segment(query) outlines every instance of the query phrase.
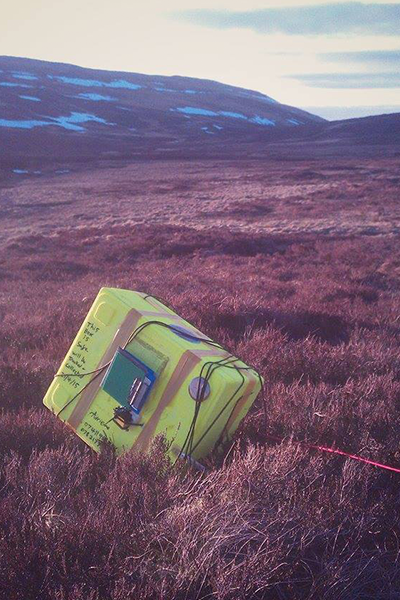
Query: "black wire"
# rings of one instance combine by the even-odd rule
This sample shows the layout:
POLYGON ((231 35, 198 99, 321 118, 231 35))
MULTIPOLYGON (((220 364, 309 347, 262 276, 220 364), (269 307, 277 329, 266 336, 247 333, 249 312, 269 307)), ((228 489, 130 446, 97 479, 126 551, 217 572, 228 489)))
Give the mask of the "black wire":
MULTIPOLYGON (((144 329, 153 324, 161 326, 170 330, 179 335, 197 341, 201 341, 211 346, 226 351, 219 343, 215 342, 210 339, 206 339, 202 337, 196 336, 176 328, 173 325, 156 320, 152 320, 144 323, 137 328, 129 338, 124 347, 126 348, 144 329)), ((194 429, 200 408, 200 401, 198 402, 196 397, 196 404, 195 411, 184 445, 178 455, 179 456, 182 452, 188 441, 191 438, 190 444, 193 445, 194 429)), ((236 359, 232 354, 227 357, 225 357, 218 362, 224 361, 231 357, 236 359)), ((211 360, 210 368, 216 363, 211 360)), ((207 382, 204 382, 203 389, 204 389, 207 382)), ((197 392, 199 395, 199 387, 197 392)))
MULTIPOLYGON (((204 438, 212 428, 216 422, 225 411, 226 409, 233 400, 244 384, 245 383, 245 379, 240 371, 247 371, 252 370, 257 376, 260 382, 261 388, 263 391, 263 382, 261 377, 257 371, 251 367, 244 367, 232 366, 228 364, 220 364, 221 367, 229 368, 237 370, 240 375, 241 375, 242 381, 238 387, 228 401, 221 410, 200 438, 195 445, 190 448, 189 457, 199 445, 204 438)), ((218 445, 219 441, 221 438, 225 429, 226 425, 229 421, 229 419, 238 403, 244 396, 240 396, 237 400, 226 422, 225 426, 220 435, 215 445, 218 445)), ((264 401, 264 415, 266 420, 266 406, 264 401)))
POLYGON ((156 320, 152 320, 144 323, 138 327, 132 334, 126 343, 124 348, 132 342, 142 330, 153 324, 159 325, 172 331, 176 334, 190 340, 203 342, 209 345, 220 349, 225 350, 220 344, 208 338, 200 337, 185 331, 180 330, 173 325, 156 320))
MULTIPOLYGON (((189 428, 184 442, 178 455, 176 461, 184 451, 189 440, 191 433, 192 428, 196 425, 194 423, 197 419, 197 411, 199 411, 199 405, 202 401, 204 397, 206 386, 208 382, 205 380, 202 386, 201 392, 199 394, 200 386, 199 384, 196 394, 195 403, 194 413, 191 424, 189 428)), ((210 360, 202 366, 199 377, 200 381, 201 381, 202 374, 204 369, 207 365, 212 364, 210 360)))
MULTIPOLYGON (((216 443, 215 443, 214 447, 218 447, 221 442, 227 426, 239 402, 242 397, 239 397, 235 403, 229 415, 216 443)), ((264 384, 261 376, 256 370, 251 368, 259 379, 260 386, 260 390, 264 395, 264 384)), ((264 397, 263 401, 265 428, 267 424, 267 418, 266 407, 264 397)))
MULTIPOLYGON (((244 367, 232 366, 228 361, 233 359, 233 363, 240 359, 231 354, 218 361, 208 361, 203 364, 200 374, 200 379, 206 367, 208 368, 201 390, 199 384, 195 401, 196 403, 193 418, 183 445, 177 457, 183 454, 187 444, 189 452, 187 454, 189 458, 229 405, 233 400, 244 384, 245 379, 240 371, 244 371, 251 370, 255 372, 259 379, 262 391, 264 392, 264 385, 261 377, 257 371, 251 367, 244 367), (195 429, 206 387, 212 375, 217 369, 222 367, 227 368, 234 368, 241 375, 242 381, 238 387, 219 413, 193 447, 195 429)), ((124 349, 147 327, 155 324, 164 327, 185 338, 196 341, 200 341, 218 349, 225 350, 220 344, 209 339, 193 335, 174 327, 173 325, 156 320, 152 320, 144 323, 136 328, 122 348, 124 349)), ((93 381, 111 364, 112 360, 101 367, 93 371, 80 374, 70 374, 64 373, 58 374, 55 376, 74 377, 81 377, 95 373, 94 377, 70 400, 60 410, 57 414, 58 417, 93 381)), ((264 399, 264 408, 265 426, 267 423, 267 416, 265 398, 264 399)), ((232 412, 240 399, 239 397, 232 410, 232 412)))
MULTIPOLYGON (((211 361, 203 365, 202 371, 208 365, 210 365, 203 386, 205 388, 215 370, 221 367, 229 368, 238 371, 242 379, 242 381, 229 400, 194 447, 193 448, 195 426, 201 406, 200 402, 196 402, 195 412, 186 439, 178 456, 178 457, 185 452, 186 444, 188 447, 188 452, 185 453, 190 459, 192 453, 207 434, 215 423, 233 400, 244 384, 245 379, 240 371, 254 371, 262 384, 262 379, 255 369, 251 367, 242 367, 230 364, 240 359, 231 355, 219 361, 211 361), (231 363, 225 362, 232 359, 231 363), (190 440, 188 440, 190 434, 190 440)), ((218 443, 224 430, 223 430, 217 441, 216 446, 218 443)), ((242 397, 239 397, 236 402, 234 408, 242 397)))
POLYGON ((238 367, 237 370, 241 376, 242 381, 238 387, 228 401, 221 410, 209 426, 200 438, 192 449, 192 454, 217 421, 229 405, 233 400, 244 384, 245 383, 245 379, 238 367))
MULTIPOLYGON (((204 385, 206 385, 210 380, 215 371, 222 367, 232 368, 231 365, 239 359, 231 355, 228 357, 219 361, 212 361, 206 377, 206 381, 204 385)), ((192 433, 190 441, 190 445, 188 447, 188 451, 189 455, 192 453, 194 440, 195 427, 197 420, 198 415, 200 411, 201 406, 199 402, 199 408, 196 415, 196 422, 193 424, 192 433)))
MULTIPOLYGON (((267 427, 267 411, 264 394, 265 394, 265 388, 263 380, 261 376, 255 368, 249 366, 246 370, 253 370, 257 376, 259 380, 260 385, 263 396, 263 408, 265 424, 265 427, 267 427)), ((219 348, 225 350, 221 345, 216 342, 202 338, 196 337, 189 334, 184 333, 185 337, 190 337, 195 340, 199 340, 219 348)), ((173 311, 173 309, 170 305, 163 300, 160 300, 157 296, 150 294, 146 294, 144 297, 145 301, 148 298, 153 298, 161 304, 164 304, 173 311)), ((169 328, 174 330, 176 334, 177 333, 182 334, 182 331, 173 329, 173 326, 169 326, 169 328)), ((155 321, 156 323, 161 324, 168 327, 169 324, 160 323, 162 322, 155 321)), ((241 370, 244 370, 242 367, 241 370)), ((233 356, 232 354, 229 356, 233 356)))
POLYGON ((233 358, 235 362, 238 359, 232 355, 230 355, 218 361, 209 361, 203 364, 200 374, 200 380, 203 376, 203 372, 205 368, 209 368, 206 375, 200 392, 199 393, 200 387, 199 385, 195 401, 196 403, 193 417, 186 438, 180 451, 178 454, 178 459, 180 455, 185 453, 186 446, 188 446, 188 451, 186 454, 190 457, 192 451, 191 448, 193 445, 195 428, 200 410, 206 387, 210 380, 213 373, 219 366, 223 366, 223 362, 233 358))
MULTIPOLYGON (((177 334, 183 335, 197 341, 202 341, 216 347, 223 349, 220 345, 212 341, 192 335, 174 328, 172 325, 155 320, 148 321, 137 327, 122 348, 126 350, 127 345, 132 342, 135 337, 144 329, 148 326, 154 324, 162 326, 171 330, 177 334)), ((71 399, 64 405, 56 415, 58 417, 89 385, 99 375, 111 364, 112 360, 101 367, 92 371, 81 373, 70 374, 68 373, 61 373, 54 375, 57 377, 84 377, 84 376, 96 373, 96 375, 71 399)))
POLYGON ((82 393, 101 373, 102 372, 98 372, 85 386, 78 391, 78 393, 63 406, 56 415, 58 418, 62 412, 82 393))
POLYGON ((112 360, 109 361, 109 362, 102 366, 92 371, 81 373, 61 373, 55 374, 54 378, 55 377, 66 377, 64 378, 73 377, 82 377, 99 372, 103 370, 111 364, 112 360))
POLYGON ((168 306, 166 307, 173 311, 175 310, 164 300, 160 300, 157 296, 151 294, 147 294, 142 298, 145 300, 147 300, 147 298, 152 298, 159 302, 161 305, 168 306))

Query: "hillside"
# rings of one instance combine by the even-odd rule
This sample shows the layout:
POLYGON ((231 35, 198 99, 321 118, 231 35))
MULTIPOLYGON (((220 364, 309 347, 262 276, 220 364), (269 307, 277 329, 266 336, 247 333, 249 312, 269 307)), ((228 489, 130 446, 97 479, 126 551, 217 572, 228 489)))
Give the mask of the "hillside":
POLYGON ((328 156, 397 156, 400 144, 400 116, 396 114, 328 122, 316 116, 293 107, 284 105, 261 93, 211 81, 177 76, 169 77, 85 69, 77 66, 10 57, 0 57, 0 144, 7 149, 0 157, 0 182, 28 175, 56 174, 71 170, 82 170, 95 166, 122 165, 134 161, 176 159, 233 159, 274 157, 278 159, 295 158, 299 159, 328 156))
POLYGON ((103 159, 129 156, 130 158, 151 156, 186 155, 196 152, 206 156, 220 152, 229 153, 228 144, 267 140, 283 131, 285 135, 294 129, 324 122, 321 118, 298 109, 280 104, 271 98, 260 93, 211 81, 182 77, 156 76, 86 69, 70 65, 0 56, 0 142, 7 147, 7 155, 11 167, 15 158, 19 158, 23 169, 34 160, 46 160, 52 162, 103 159))
POLYGON ((327 123, 316 137, 322 139, 333 142, 338 142, 343 141, 349 144, 370 144, 374 145, 385 144, 392 144, 400 147, 400 113, 393 113, 359 118, 355 118, 335 121, 327 123))

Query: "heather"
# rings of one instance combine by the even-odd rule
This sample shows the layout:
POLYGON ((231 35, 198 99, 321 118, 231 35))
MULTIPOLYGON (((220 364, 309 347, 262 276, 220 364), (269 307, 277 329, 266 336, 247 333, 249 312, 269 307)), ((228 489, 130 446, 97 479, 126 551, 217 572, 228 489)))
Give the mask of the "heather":
MULTIPOLYGON (((12 600, 124 600, 128 598, 245 600, 400 599, 399 556, 400 516, 399 475, 306 448, 298 440, 331 446, 400 468, 400 351, 399 340, 400 252, 396 227, 396 176, 368 164, 349 174, 343 185, 319 186, 326 173, 313 164, 310 169, 287 166, 287 181, 312 180, 316 187, 295 192, 314 202, 308 210, 286 196, 280 199, 275 180, 270 202, 266 192, 255 198, 240 197, 240 182, 235 180, 235 202, 224 200, 217 222, 195 227, 188 208, 187 222, 163 218, 164 195, 159 193, 160 216, 145 223, 82 218, 49 231, 40 226, 42 212, 32 209, 31 230, 8 236, 0 250, 1 327, 0 386, 2 412, 0 418, 0 596, 12 600), (128 454, 116 460, 109 448, 98 457, 41 405, 42 397, 100 286, 115 286, 149 292, 169 303, 178 313, 262 372, 266 389, 242 424, 232 444, 207 459, 205 475, 181 465, 171 468, 163 453, 163 439, 157 440, 149 455, 128 454), (318 220, 340 214, 337 229, 307 226, 292 229, 262 226, 280 211, 285 202, 286 220, 305 212, 318 220), (386 227, 377 231, 353 230, 366 193, 366 210, 375 211, 386 227)), ((198 187, 188 178, 189 208, 198 196, 198 187)), ((29 189, 22 187, 23 201, 27 203, 29 189)), ((227 196, 233 192, 227 173, 227 196)))

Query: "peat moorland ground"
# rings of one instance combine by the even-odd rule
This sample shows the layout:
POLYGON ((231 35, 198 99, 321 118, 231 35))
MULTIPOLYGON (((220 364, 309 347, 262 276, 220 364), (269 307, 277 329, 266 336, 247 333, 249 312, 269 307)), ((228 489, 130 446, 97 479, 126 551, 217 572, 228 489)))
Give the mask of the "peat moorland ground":
POLYGON ((2 412, 0 418, 0 597, 12 600, 125 600, 129 598, 314 600, 399 599, 400 499, 399 476, 340 458, 308 451, 292 440, 305 440, 336 447, 400 467, 400 338, 399 161, 394 159, 335 161, 166 162, 130 165, 123 168, 27 179, 1 189, 0 275, 1 325, 0 387, 2 412), (179 468, 171 473, 157 444, 148 458, 129 454, 117 461, 107 453, 98 458, 41 405, 42 398, 98 289, 106 284, 145 291, 165 300, 190 321, 260 370, 266 381, 267 431, 259 400, 243 423, 227 459, 217 455, 210 458, 206 476, 179 468))

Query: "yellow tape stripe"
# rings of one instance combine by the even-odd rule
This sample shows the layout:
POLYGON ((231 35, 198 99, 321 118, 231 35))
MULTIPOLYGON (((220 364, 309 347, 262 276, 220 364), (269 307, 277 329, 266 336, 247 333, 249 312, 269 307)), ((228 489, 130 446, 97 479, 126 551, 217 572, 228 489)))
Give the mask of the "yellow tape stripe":
POLYGON ((200 361, 200 358, 194 354, 191 350, 186 350, 182 355, 159 401, 157 406, 149 420, 144 426, 135 443, 135 449, 146 451, 151 440, 154 436, 157 425, 163 412, 172 401, 176 395, 184 381, 200 361))
POLYGON ((151 316, 165 318, 169 318, 169 319, 182 321, 183 320, 179 315, 172 313, 163 312, 157 311, 148 311, 140 310, 141 314, 145 316, 151 316))
POLYGON ((189 328, 197 333, 201 337, 206 339, 210 339, 201 332, 194 326, 166 306, 160 301, 153 297, 141 292, 137 292, 137 294, 152 306, 159 310, 155 311, 140 311, 145 316, 152 316, 156 317, 169 318, 173 320, 182 321, 185 323, 185 327, 189 328))
MULTIPOLYGON (((126 316, 116 333, 112 341, 96 368, 98 369, 108 363, 113 357, 119 346, 123 346, 129 339, 142 315, 138 310, 131 309, 126 316)), ((68 425, 76 430, 93 402, 101 384, 102 378, 99 376, 89 384, 87 388, 83 391, 77 404, 67 420, 68 425)))
POLYGON ((147 311, 141 310, 141 315, 148 317, 154 317, 165 318, 177 321, 183 322, 185 328, 196 333, 197 336, 206 340, 211 339, 206 336, 190 323, 186 321, 181 317, 175 313, 169 312, 147 311))
POLYGON ((210 349, 202 349, 196 350, 194 349, 192 350, 193 354, 194 354, 200 358, 204 357, 213 356, 230 356, 230 353, 226 350, 215 347, 216 348, 210 349))
MULTIPOLYGON (((257 379, 253 378, 249 383, 241 399, 237 403, 224 428, 224 432, 229 436, 229 431, 231 427, 232 427, 244 408, 257 383, 257 379)), ((248 376, 254 376, 249 370, 248 376)))
POLYGON ((163 312, 169 315, 171 314, 175 314, 174 311, 173 311, 166 306, 160 301, 153 297, 145 294, 140 293, 141 297, 148 303, 152 306, 159 310, 161 306, 162 312, 163 312))

